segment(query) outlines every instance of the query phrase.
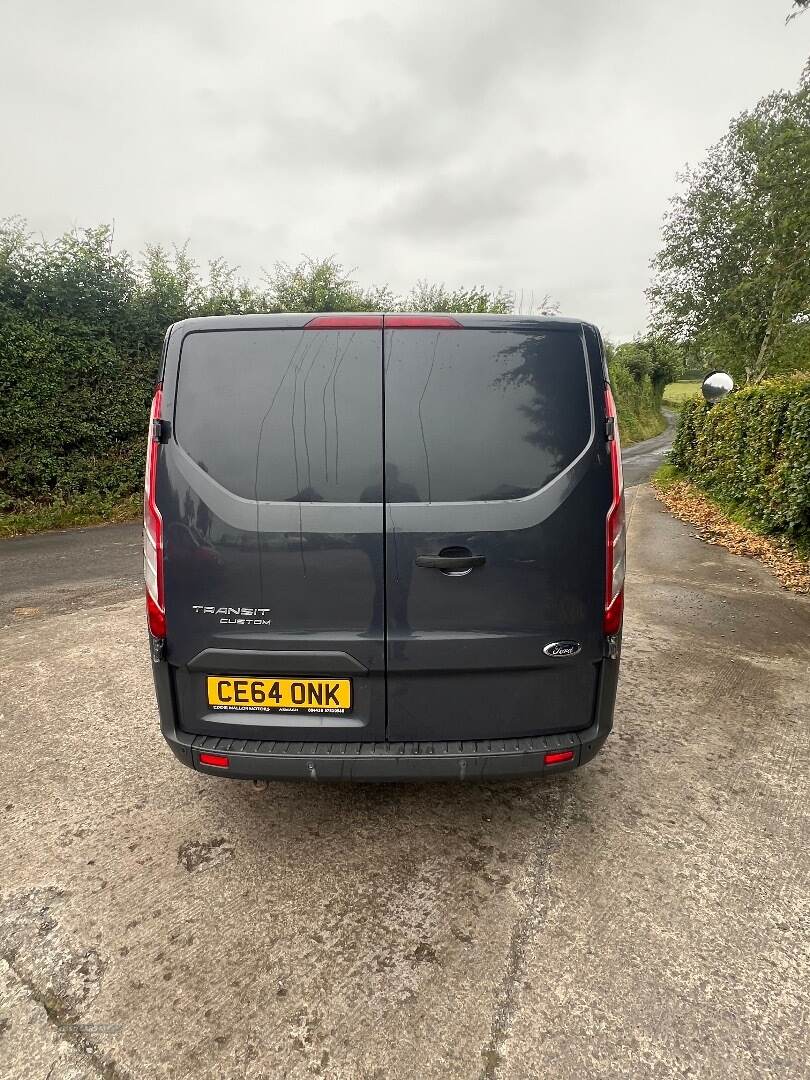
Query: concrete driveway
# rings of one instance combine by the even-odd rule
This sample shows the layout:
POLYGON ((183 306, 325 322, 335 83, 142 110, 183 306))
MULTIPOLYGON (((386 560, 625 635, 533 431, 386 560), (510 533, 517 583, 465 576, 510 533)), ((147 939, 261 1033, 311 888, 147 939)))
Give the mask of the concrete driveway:
POLYGON ((0 635, 2 754, 0 925, 0 1061, 8 1078, 269 1078, 525 1080, 530 1077, 801 1077, 808 1058, 808 852, 807 817, 810 601, 782 592, 759 566, 698 542, 641 487, 630 494, 628 612, 616 728, 603 753, 583 770, 548 782, 428 786, 271 786, 268 790, 194 774, 177 764, 158 736, 140 598, 113 590, 103 603, 61 614, 17 615, 0 635))

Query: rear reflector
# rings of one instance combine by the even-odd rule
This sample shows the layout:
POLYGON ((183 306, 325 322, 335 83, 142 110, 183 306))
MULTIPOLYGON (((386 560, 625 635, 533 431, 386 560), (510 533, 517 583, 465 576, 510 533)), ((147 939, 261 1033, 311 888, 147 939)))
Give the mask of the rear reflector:
POLYGON ((449 316, 399 315, 386 315, 384 323, 386 329, 462 329, 461 324, 455 319, 449 316))
POLYGON ((574 759, 575 754, 574 750, 563 750, 565 751, 552 752, 546 753, 544 757, 544 765, 552 765, 570 761, 574 759))
POLYGON ((326 315, 313 318, 305 325, 304 329, 315 330, 380 330, 383 326, 383 317, 375 315, 326 315))
POLYGON ((214 753, 202 752, 199 755, 199 762, 204 765, 224 768, 228 768, 230 763, 228 756, 214 753))

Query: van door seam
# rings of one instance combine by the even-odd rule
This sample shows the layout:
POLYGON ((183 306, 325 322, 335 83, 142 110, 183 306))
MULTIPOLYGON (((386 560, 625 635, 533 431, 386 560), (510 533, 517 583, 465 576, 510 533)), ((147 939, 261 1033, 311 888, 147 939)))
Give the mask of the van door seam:
POLYGON ((381 492, 382 496, 381 516, 382 534, 382 549, 383 601, 382 609, 383 619, 383 661, 384 739, 388 741, 388 590, 387 550, 388 546, 388 510, 386 486, 386 462, 387 458, 386 437, 386 398, 385 394, 386 372, 386 362, 384 318, 381 332, 380 351, 381 402, 382 474, 381 492))

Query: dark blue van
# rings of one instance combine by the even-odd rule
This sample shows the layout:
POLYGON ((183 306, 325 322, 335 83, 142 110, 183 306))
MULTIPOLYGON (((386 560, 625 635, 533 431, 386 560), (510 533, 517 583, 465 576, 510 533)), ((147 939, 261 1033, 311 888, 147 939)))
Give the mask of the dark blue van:
POLYGON ((599 330, 581 320, 487 315, 290 315, 207 317, 178 323, 168 330, 152 412, 145 487, 144 555, 152 662, 163 734, 180 761, 204 773, 243 778, 371 779, 492 778, 572 769, 593 757, 611 730, 618 674, 625 556, 622 479, 616 418, 599 330))

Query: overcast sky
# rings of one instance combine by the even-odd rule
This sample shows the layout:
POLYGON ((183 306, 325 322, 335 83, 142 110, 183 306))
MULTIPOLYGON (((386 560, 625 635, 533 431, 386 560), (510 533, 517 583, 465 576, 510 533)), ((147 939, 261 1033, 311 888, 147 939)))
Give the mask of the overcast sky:
POLYGON ((136 252, 148 241, 190 243, 200 262, 221 254, 254 280, 274 261, 334 253, 365 282, 386 282, 402 292, 420 277, 456 285, 480 284, 557 299, 563 313, 594 319, 614 339, 628 338, 645 327, 648 265, 677 172, 722 135, 731 117, 774 88, 795 86, 810 46, 810 14, 784 25, 790 0, 611 0, 342 0, 284 3, 273 0, 0 0, 0 109, 4 150, 0 176, 0 215, 21 214, 50 237, 72 226, 114 221, 117 241, 136 252))

